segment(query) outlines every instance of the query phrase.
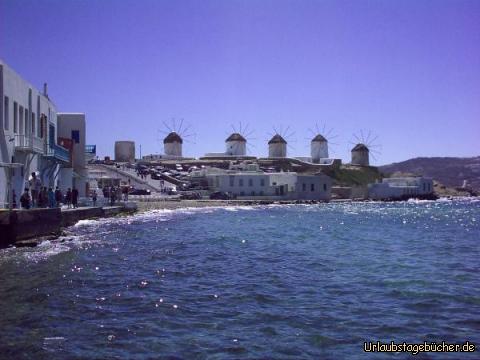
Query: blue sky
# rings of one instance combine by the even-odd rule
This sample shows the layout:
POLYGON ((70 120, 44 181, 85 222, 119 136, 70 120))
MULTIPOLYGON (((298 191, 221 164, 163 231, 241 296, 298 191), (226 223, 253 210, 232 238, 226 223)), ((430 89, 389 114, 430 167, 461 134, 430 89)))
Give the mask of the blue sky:
POLYGON ((195 134, 193 141, 184 145, 184 155, 198 156, 224 150, 224 141, 233 125, 238 128, 240 122, 254 130, 250 140, 252 154, 267 155, 267 141, 273 128, 290 127, 295 133, 290 139, 289 156, 308 156, 310 132, 317 125, 333 129, 333 155, 348 161, 353 134, 374 133, 382 151, 375 164, 384 164, 419 156, 480 156, 480 1, 300 1, 197 1, 103 0, 99 1, 47 0, 0 0, 0 57, 25 78, 39 88, 48 81, 50 95, 60 111, 85 112, 87 117, 87 143, 97 145, 99 155, 113 155, 114 140, 133 140, 142 146, 142 154, 163 152, 160 130, 165 130, 164 122, 171 123, 172 118, 183 118, 195 134))

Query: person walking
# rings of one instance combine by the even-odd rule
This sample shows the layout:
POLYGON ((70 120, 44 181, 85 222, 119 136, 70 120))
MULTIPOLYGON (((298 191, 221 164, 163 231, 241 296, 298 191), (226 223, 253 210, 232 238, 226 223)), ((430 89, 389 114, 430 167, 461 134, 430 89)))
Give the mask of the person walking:
POLYGON ((14 189, 12 189, 12 207, 13 209, 17 208, 16 195, 16 193, 14 189))
POLYGON ((122 200, 122 188, 119 186, 120 187, 116 188, 116 200, 120 200, 118 201, 122 200))
POLYGON ((113 206, 115 202, 116 198, 116 191, 114 187, 112 187, 114 186, 110 187, 110 205, 113 206))
POLYGON ((31 200, 28 188, 25 188, 23 193, 20 198, 20 203, 22 208, 25 209, 29 209, 31 205, 31 200))
POLYGON ((97 194, 96 190, 93 190, 92 195, 92 199, 93 207, 96 207, 97 198, 97 194))
POLYGON ((49 208, 53 208, 56 207, 55 196, 55 194, 52 188, 50 187, 48 190, 48 195, 47 193, 48 199, 48 206, 49 208))
POLYGON ((71 208, 72 194, 72 192, 70 188, 68 188, 65 196, 65 202, 67 206, 67 208, 71 208))
POLYGON ((31 195, 31 203, 32 207, 36 207, 40 190, 41 190, 41 181, 37 176, 35 172, 31 172, 31 179, 29 180, 29 184, 31 195))
POLYGON ((61 206, 62 201, 63 197, 63 195, 61 191, 58 186, 57 186, 55 190, 55 199, 56 205, 57 207, 61 206))
POLYGON ((72 200, 72 204, 73 208, 77 208, 78 206, 78 195, 79 195, 78 191, 74 186, 71 193, 72 200))
POLYGON ((38 207, 43 208, 47 206, 48 202, 48 194, 47 189, 46 187, 42 187, 39 193, 38 198, 38 207))

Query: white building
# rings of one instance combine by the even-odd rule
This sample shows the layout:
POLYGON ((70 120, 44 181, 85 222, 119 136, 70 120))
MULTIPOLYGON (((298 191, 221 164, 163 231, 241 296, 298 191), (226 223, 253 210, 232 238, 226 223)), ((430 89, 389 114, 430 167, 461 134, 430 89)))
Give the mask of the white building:
POLYGON ((55 104, 49 99, 46 83, 42 93, 25 80, 0 59, 0 150, 1 154, 0 163, 0 207, 7 207, 12 201, 14 190, 16 197, 16 202, 18 207, 20 197, 32 172, 36 172, 42 182, 42 186, 55 187, 60 178, 60 168, 70 162, 70 152, 57 143, 58 132, 57 113, 55 104))
POLYGON ((247 170, 241 171, 232 170, 226 171, 218 171, 206 172, 206 176, 210 189, 217 191, 227 192, 235 196, 239 199, 291 200, 318 200, 329 201, 331 196, 331 188, 332 182, 331 178, 323 174, 309 175, 303 175, 292 172, 266 173, 259 171, 253 171, 253 167, 251 172, 247 170))
POLYGON ((61 179, 58 184, 63 193, 69 188, 75 187, 79 192, 79 196, 83 197, 87 195, 88 173, 86 166, 86 125, 84 113, 58 113, 58 134, 59 140, 67 142, 70 146, 71 152, 71 162, 60 170, 61 174, 61 179))
POLYGON ((368 190, 369 198, 373 200, 400 199, 404 199, 416 197, 424 197, 433 194, 433 179, 422 177, 396 177, 394 178, 384 178, 381 183, 368 184, 368 190))

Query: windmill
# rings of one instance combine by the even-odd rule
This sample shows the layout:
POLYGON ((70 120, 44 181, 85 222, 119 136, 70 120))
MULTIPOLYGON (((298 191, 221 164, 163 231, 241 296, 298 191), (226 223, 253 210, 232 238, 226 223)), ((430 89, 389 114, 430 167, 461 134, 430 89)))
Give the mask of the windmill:
POLYGON ((182 153, 183 141, 190 142, 193 142, 189 139, 195 138, 195 133, 192 132, 190 125, 185 125, 184 119, 182 117, 178 122, 175 118, 171 118, 170 124, 164 121, 162 121, 165 130, 158 130, 158 136, 157 141, 160 141, 160 138, 163 138, 164 152, 166 156, 177 157, 183 157, 182 153))
POLYGON ((351 165, 370 166, 370 154, 374 160, 377 161, 377 156, 380 156, 381 145, 377 143, 378 135, 374 136, 371 131, 362 130, 357 134, 353 134, 354 140, 349 143, 354 146, 351 150, 351 165))
POLYGON ((239 122, 238 128, 231 124, 233 132, 225 139, 226 149, 225 154, 232 156, 245 156, 247 152, 247 147, 251 146, 250 140, 255 139, 250 137, 254 131, 250 129, 248 123, 246 126, 242 126, 242 122, 239 122))
POLYGON ((290 126, 287 126, 284 130, 282 126, 278 128, 274 126, 273 129, 274 133, 269 133, 270 139, 268 142, 269 152, 269 158, 283 158, 287 157, 287 147, 294 149, 288 144, 287 140, 290 142, 295 133, 290 129, 290 126))
POLYGON ((312 136, 310 144, 311 154, 311 158, 313 163, 319 163, 321 158, 329 158, 329 145, 339 145, 330 141, 338 137, 338 135, 333 135, 333 128, 327 129, 326 123, 323 124, 322 128, 318 127, 318 123, 315 123, 315 129, 308 129, 312 136))

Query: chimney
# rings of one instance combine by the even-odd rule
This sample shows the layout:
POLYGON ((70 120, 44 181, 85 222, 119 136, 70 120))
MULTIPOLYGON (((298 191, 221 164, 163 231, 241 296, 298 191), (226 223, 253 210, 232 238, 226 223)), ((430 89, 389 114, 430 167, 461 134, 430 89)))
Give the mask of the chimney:
POLYGON ((47 83, 44 83, 43 90, 43 95, 48 98, 47 85, 47 83))

